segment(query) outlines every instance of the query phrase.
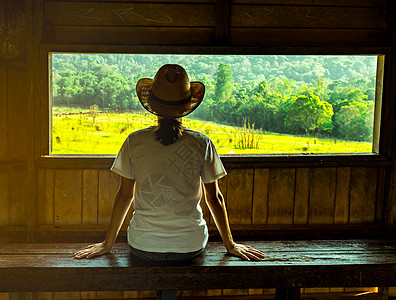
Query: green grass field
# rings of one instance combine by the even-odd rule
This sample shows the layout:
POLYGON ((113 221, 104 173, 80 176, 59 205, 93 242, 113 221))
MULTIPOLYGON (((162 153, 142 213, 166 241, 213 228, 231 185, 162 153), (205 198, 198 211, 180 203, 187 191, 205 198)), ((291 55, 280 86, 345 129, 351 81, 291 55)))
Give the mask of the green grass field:
MULTIPOLYGON (((89 110, 53 107, 52 134, 52 154, 117 154, 126 137, 132 132, 156 124, 156 117, 148 113, 138 112, 130 113, 100 112, 95 116, 89 110)), ((262 132, 246 128, 228 126, 215 123, 184 118, 183 125, 191 129, 202 132, 211 138, 220 154, 275 154, 298 153, 351 153, 372 152, 372 143, 344 141, 331 139, 321 139, 313 137, 305 137, 262 132)))

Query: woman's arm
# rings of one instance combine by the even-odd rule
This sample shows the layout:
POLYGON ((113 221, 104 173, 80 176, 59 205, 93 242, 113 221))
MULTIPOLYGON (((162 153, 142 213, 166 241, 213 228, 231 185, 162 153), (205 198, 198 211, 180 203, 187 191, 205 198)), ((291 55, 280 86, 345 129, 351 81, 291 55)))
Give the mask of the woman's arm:
POLYGON ((244 245, 235 243, 233 239, 229 224, 227 212, 223 196, 218 186, 217 179, 216 181, 209 183, 204 184, 205 190, 205 199, 223 241, 228 253, 241 257, 247 260, 253 259, 254 260, 259 260, 265 257, 264 253, 249 246, 244 245))
POLYGON ((86 258, 90 258, 108 253, 111 250, 123 223, 125 219, 127 213, 131 205, 134 193, 135 180, 129 179, 121 176, 121 181, 120 186, 116 195, 112 211, 111 219, 109 228, 105 239, 103 242, 87 246, 87 247, 76 253, 75 253, 74 257, 78 259, 86 258))

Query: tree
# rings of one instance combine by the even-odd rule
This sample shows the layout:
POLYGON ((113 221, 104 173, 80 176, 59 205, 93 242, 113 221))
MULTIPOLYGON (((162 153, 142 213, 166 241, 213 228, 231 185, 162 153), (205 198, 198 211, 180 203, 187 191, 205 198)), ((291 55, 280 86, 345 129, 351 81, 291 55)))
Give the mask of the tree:
POLYGON ((308 136, 310 130, 314 135, 316 132, 316 130, 320 129, 326 131, 330 130, 332 126, 331 121, 332 115, 334 114, 332 107, 329 103, 320 100, 318 96, 314 95, 312 92, 307 95, 301 95, 293 100, 292 101, 289 107, 287 116, 286 121, 290 127, 295 127, 303 129, 308 136))
POLYGON ((360 102, 354 101, 348 105, 342 106, 340 110, 335 117, 336 123, 338 126, 338 131, 341 136, 347 140, 368 141, 372 140, 373 122, 373 102, 360 102))
POLYGON ((232 82, 232 72, 229 64, 220 63, 216 74, 216 81, 215 86, 214 97, 216 102, 223 102, 227 100, 231 95, 233 89, 232 82))

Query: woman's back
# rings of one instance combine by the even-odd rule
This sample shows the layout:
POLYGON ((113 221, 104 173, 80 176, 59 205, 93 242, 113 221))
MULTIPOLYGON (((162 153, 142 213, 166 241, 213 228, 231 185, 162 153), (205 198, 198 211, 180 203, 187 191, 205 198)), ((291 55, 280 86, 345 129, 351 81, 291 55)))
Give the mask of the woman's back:
POLYGON ((129 240, 131 245, 140 250, 151 251, 186 252, 191 252, 203 248, 207 240, 207 230, 199 203, 202 197, 201 178, 203 182, 211 182, 225 175, 225 171, 216 153, 215 147, 208 137, 198 132, 184 128, 182 136, 174 144, 164 146, 156 139, 154 134, 156 127, 149 128, 132 133, 125 142, 114 164, 112 170, 123 176, 136 181, 136 190, 133 204, 135 211, 130 226, 129 240))

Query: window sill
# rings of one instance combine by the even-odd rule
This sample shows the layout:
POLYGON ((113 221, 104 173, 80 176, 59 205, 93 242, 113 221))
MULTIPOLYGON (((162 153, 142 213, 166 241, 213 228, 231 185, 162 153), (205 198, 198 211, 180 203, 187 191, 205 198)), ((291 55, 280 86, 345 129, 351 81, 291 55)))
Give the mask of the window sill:
MULTIPOLYGON (((262 155, 222 155, 221 159, 227 169, 273 168, 305 168, 328 167, 385 167, 393 165, 391 159, 383 155, 372 153, 361 153, 357 154, 296 154, 262 155)), ((110 169, 116 155, 50 155, 40 157, 36 163, 37 168, 62 169, 110 169)))

